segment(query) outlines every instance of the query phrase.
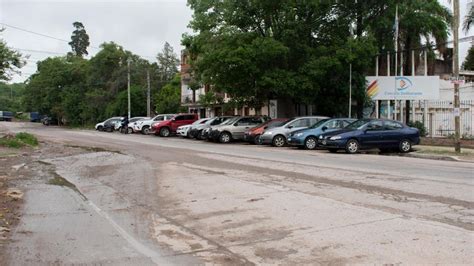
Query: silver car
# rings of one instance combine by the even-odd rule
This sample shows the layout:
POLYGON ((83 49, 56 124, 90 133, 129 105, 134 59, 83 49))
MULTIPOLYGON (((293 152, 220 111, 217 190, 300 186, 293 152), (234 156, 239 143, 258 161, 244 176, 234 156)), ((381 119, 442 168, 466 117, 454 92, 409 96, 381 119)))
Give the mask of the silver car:
POLYGON ((293 132, 299 130, 307 128, 315 124, 323 119, 327 119, 329 117, 321 116, 306 116, 304 117, 296 117, 289 120, 283 125, 279 127, 272 128, 267 130, 260 136, 260 140, 262 144, 270 144, 276 147, 281 147, 286 145, 288 136, 293 132))
POLYGON ((207 130, 213 126, 216 126, 223 123, 223 122, 228 120, 229 119, 233 117, 231 116, 219 116, 217 117, 211 118, 204 123, 194 126, 190 129, 189 134, 191 138, 194 138, 202 140, 206 138, 203 133, 205 132, 208 133, 207 130))
POLYGON ((220 125, 215 127, 209 134, 209 139, 223 143, 228 143, 234 140, 243 140, 246 131, 251 128, 261 124, 269 120, 269 117, 261 116, 246 116, 240 117, 234 120, 228 120, 231 122, 225 122, 220 125))

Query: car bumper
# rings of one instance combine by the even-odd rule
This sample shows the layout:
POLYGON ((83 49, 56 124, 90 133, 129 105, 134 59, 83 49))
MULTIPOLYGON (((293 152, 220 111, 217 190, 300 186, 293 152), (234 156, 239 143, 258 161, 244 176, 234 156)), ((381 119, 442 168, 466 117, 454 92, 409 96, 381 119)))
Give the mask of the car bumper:
POLYGON ((256 135, 245 134, 244 137, 244 141, 253 143, 254 142, 255 142, 256 135))
POLYGON ((266 135, 264 134, 260 136, 260 140, 262 144, 271 144, 273 140, 273 135, 266 135))
POLYGON ((295 146, 303 146, 304 144, 304 139, 292 137, 289 137, 287 140, 288 145, 295 146))

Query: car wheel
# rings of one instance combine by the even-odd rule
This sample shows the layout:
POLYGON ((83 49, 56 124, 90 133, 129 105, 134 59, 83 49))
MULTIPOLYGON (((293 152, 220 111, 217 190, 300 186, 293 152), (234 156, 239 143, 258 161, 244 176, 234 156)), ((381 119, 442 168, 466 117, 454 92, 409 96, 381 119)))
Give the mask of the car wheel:
POLYGON ((143 134, 148 135, 150 132, 150 127, 148 126, 144 126, 141 131, 142 133, 143 134))
POLYGON ((410 141, 405 139, 400 142, 399 147, 400 152, 405 153, 409 152, 411 150, 412 146, 412 145, 410 141))
POLYGON ((222 143, 229 143, 231 140, 231 136, 228 132, 224 132, 222 133, 221 133, 219 137, 219 141, 222 143))
POLYGON ((164 127, 160 129, 160 133, 159 133, 161 137, 168 137, 170 136, 170 132, 169 128, 165 127, 164 127))
POLYGON ((127 130, 128 135, 129 134, 132 134, 133 133, 133 129, 129 127, 127 130))
POLYGON ((305 149, 310 150, 314 150, 317 146, 317 142, 316 138, 312 137, 309 137, 305 139, 304 145, 305 149))
POLYGON ((331 148, 329 149, 328 149, 330 153, 337 153, 338 149, 331 148))
POLYGON ((359 150, 359 144, 357 140, 353 139, 352 139, 348 141, 346 145, 346 152, 350 154, 354 154, 358 152, 359 150))
POLYGON ((103 126, 99 126, 98 129, 98 131, 103 131, 103 126))
POLYGON ((202 130, 200 130, 197 132, 196 139, 200 140, 204 140, 204 138, 202 134, 203 133, 202 130))
POLYGON ((274 137, 272 142, 273 146, 278 147, 282 147, 286 144, 286 140, 284 136, 280 135, 278 135, 274 137))

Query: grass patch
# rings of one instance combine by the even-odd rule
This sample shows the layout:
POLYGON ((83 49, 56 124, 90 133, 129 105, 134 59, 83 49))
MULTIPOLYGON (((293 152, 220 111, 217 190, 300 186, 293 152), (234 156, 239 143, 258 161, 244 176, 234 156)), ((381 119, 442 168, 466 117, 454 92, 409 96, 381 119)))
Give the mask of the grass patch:
POLYGON ((20 132, 15 135, 15 139, 16 139, 30 146, 38 146, 38 142, 39 143, 37 139, 34 135, 24 132, 20 132))
POLYGON ((28 133, 22 132, 20 133, 15 134, 17 135, 7 135, 1 138, 0 139, 0 146, 4 146, 5 147, 18 149, 25 146, 30 146, 37 147, 39 143, 37 139, 34 135, 28 133))

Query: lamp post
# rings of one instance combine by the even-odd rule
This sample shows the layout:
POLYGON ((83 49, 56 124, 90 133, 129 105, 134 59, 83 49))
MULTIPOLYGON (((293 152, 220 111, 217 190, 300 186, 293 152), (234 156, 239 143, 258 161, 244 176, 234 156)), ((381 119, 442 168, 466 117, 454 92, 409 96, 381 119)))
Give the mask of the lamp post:
POLYGON ((130 77, 130 65, 132 61, 131 58, 128 58, 127 61, 127 78, 128 82, 127 86, 128 104, 128 119, 132 118, 131 117, 131 106, 130 89, 130 82, 131 84, 130 77))

